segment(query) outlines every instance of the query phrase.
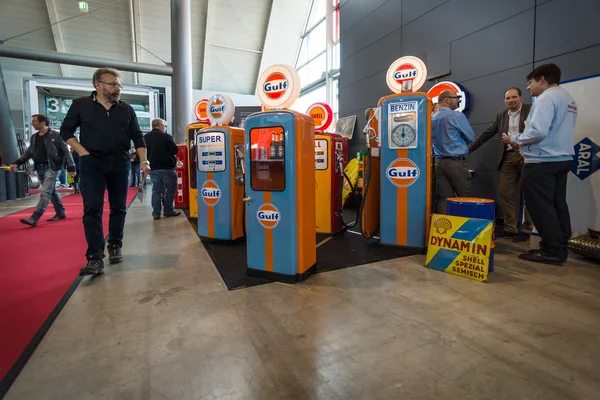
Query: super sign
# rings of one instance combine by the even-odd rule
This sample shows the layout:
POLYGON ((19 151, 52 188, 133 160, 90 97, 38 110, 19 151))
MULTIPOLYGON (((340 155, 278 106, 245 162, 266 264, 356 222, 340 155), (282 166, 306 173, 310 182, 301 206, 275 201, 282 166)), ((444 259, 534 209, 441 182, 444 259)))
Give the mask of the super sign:
POLYGON ((221 190, 217 183, 211 180, 207 180, 209 181, 205 181, 201 189, 201 196, 206 205, 211 206, 215 206, 219 201, 221 197, 221 190))
POLYGON ((386 171, 386 175, 389 181, 394 185, 398 187, 407 187, 416 182, 420 175, 420 171, 416 164, 411 159, 397 159, 391 162, 386 171))
POLYGON ((267 78, 264 84, 263 89, 267 97, 271 99, 278 99, 282 97, 285 93, 288 87, 288 82, 286 78, 283 74, 279 73, 271 73, 267 78))
POLYGON ((256 216, 258 221, 264 228, 268 229, 272 229, 276 227, 280 221, 281 216, 278 210, 274 205, 269 203, 265 203, 260 206, 257 211, 256 216))

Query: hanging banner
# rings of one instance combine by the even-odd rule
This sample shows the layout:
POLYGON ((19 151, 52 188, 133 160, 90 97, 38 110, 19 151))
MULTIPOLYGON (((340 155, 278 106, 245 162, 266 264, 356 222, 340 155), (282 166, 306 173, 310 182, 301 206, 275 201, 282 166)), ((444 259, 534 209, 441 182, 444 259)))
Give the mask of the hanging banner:
POLYGON ((493 231, 493 225, 490 220, 433 214, 431 223, 426 260, 426 267, 482 282, 487 281, 493 231))

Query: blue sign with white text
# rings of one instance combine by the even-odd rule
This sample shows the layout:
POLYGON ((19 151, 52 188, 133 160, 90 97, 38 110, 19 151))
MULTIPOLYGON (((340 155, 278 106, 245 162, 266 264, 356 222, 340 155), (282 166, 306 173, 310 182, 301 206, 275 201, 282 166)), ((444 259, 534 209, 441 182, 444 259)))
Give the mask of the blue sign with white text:
POLYGON ((576 144, 574 148, 575 155, 572 163, 571 172, 581 180, 586 179, 600 168, 600 146, 596 145, 590 138, 586 137, 576 144))

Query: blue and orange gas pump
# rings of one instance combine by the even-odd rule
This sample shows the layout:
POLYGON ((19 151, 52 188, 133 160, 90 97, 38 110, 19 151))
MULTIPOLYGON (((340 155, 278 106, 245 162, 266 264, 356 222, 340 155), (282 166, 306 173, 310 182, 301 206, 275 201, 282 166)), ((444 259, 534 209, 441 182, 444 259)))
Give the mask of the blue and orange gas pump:
POLYGON ((286 109, 296 100, 300 92, 300 81, 297 73, 290 65, 277 64, 265 69, 258 82, 258 95, 262 103, 271 110, 250 115, 245 122, 246 168, 246 193, 247 271, 249 275, 288 282, 297 282, 305 279, 316 270, 315 213, 315 180, 314 123, 310 116, 286 109))
POLYGON ((210 124, 202 122, 196 122, 187 126, 186 131, 186 135, 188 151, 188 163, 189 205, 189 213, 191 218, 198 218, 198 213, 197 205, 198 199, 197 176, 197 155, 195 137, 196 133, 210 124))
POLYGON ((244 131, 239 128, 227 126, 234 116, 235 108, 230 97, 224 94, 217 94, 209 99, 207 108, 211 126, 197 132, 195 137, 197 160, 197 186, 199 193, 197 204, 198 214, 198 234, 202 237, 229 241, 238 239, 244 236, 243 227, 243 208, 244 140, 244 131))
MULTIPOLYGON (((416 91, 425 83, 427 74, 425 64, 417 57, 404 57, 395 61, 387 71, 387 86, 395 93, 380 99, 374 117, 379 121, 377 129, 365 129, 369 132, 374 133, 379 144, 380 174, 380 210, 379 227, 381 244, 405 247, 423 252, 426 248, 431 215, 432 191, 431 122, 431 101, 428 94, 416 91)), ((370 135, 367 140, 376 138, 370 135)))

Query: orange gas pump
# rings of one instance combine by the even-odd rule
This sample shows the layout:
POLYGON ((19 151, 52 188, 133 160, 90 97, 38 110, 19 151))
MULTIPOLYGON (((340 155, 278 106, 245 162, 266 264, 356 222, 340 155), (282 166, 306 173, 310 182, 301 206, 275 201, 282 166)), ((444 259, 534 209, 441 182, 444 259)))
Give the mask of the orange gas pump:
POLYGON ((368 239, 372 238, 378 233, 380 217, 380 165, 379 124, 378 109, 374 108, 370 108, 365 111, 365 115, 368 121, 363 131, 366 136, 366 146, 369 152, 363 159, 362 166, 362 174, 364 181, 363 186, 361 208, 360 212, 361 218, 361 232, 363 236, 368 239))
POLYGON ((333 120, 333 113, 330 107, 324 103, 315 103, 308 108, 307 112, 313 119, 315 123, 315 189, 316 211, 316 229, 317 233, 334 234, 342 231, 344 227, 353 227, 356 223, 349 225, 345 224, 342 217, 343 203, 342 191, 345 178, 353 191, 355 190, 350 181, 345 175, 344 168, 347 163, 347 140, 338 134, 326 132, 333 120))

